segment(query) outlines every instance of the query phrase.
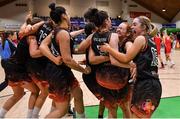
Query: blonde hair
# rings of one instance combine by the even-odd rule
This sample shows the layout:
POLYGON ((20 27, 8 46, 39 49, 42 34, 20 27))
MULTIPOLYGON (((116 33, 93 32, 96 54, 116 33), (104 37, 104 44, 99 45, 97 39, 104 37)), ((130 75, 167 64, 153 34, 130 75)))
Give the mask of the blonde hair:
POLYGON ((151 24, 152 29, 150 33, 148 34, 151 35, 153 38, 158 32, 158 31, 157 27, 153 24, 151 24))
POLYGON ((153 24, 152 24, 150 19, 148 17, 144 16, 140 16, 136 18, 140 20, 138 21, 140 22, 142 27, 145 27, 145 29, 148 34, 152 36, 155 36, 156 35, 158 31, 157 27, 153 24))

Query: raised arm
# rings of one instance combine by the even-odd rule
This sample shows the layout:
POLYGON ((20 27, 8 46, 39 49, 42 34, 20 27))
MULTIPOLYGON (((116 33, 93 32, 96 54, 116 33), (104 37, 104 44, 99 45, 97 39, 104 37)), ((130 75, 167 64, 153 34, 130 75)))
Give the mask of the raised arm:
POLYGON ((109 52, 109 54, 116 58, 119 62, 126 63, 127 63, 134 59, 135 57, 145 46, 146 41, 144 36, 138 36, 135 40, 131 47, 130 47, 126 53, 126 54, 118 52, 114 49, 110 48, 107 44, 101 47, 100 49, 103 51, 109 52))
POLYGON ((33 25, 27 25, 27 27, 25 29, 24 36, 25 36, 35 33, 39 28, 41 26, 44 24, 44 21, 41 21, 33 25))
POLYGON ((87 49, 90 47, 92 35, 89 35, 86 39, 81 42, 75 50, 75 53, 84 53, 86 50, 87 49))
POLYGON ((32 15, 31 10, 26 17, 25 20, 25 21, 21 27, 20 26, 19 35, 22 36, 23 35, 28 24, 27 22, 32 20, 32 15))
POLYGON ((84 29, 79 30, 70 32, 71 37, 75 37, 80 34, 84 33, 84 29))

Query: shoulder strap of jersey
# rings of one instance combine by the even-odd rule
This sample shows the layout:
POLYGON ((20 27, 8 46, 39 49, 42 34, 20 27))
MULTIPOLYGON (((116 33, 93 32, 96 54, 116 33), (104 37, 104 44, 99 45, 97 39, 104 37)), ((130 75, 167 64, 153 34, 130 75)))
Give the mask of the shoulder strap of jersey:
POLYGON ((145 52, 147 50, 148 46, 148 36, 146 36, 148 35, 144 36, 145 40, 145 45, 143 49, 142 48, 141 52, 145 52))
POLYGON ((108 32, 108 40, 107 38, 109 44, 110 41, 110 37, 111 39, 112 32, 108 32))

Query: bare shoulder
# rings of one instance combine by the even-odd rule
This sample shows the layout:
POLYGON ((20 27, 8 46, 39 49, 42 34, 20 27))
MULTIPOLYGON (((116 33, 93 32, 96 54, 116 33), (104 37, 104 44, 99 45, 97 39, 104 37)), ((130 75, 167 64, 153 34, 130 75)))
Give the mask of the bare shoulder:
POLYGON ((141 35, 136 37, 134 42, 143 43, 144 45, 145 41, 145 37, 141 35))
POLYGON ((69 32, 65 30, 61 30, 57 33, 59 34, 63 35, 61 34, 65 35, 69 35, 69 32))
POLYGON ((110 41, 119 41, 119 38, 117 33, 113 33, 112 32, 110 41))
POLYGON ((68 31, 64 30, 60 30, 57 34, 56 38, 65 39, 69 39, 70 37, 70 35, 68 31))
POLYGON ((117 33, 113 33, 112 32, 111 37, 113 37, 117 38, 118 36, 118 34, 117 33))
POLYGON ((89 42, 87 43, 91 44, 92 36, 93 38, 94 33, 91 34, 87 37, 85 41, 87 42, 85 43, 89 42))
POLYGON ((141 35, 139 36, 137 36, 135 40, 137 39, 140 40, 145 40, 145 37, 141 35))
POLYGON ((145 47, 146 41, 145 37, 141 35, 139 37, 138 35, 135 39, 133 44, 135 45, 133 46, 140 47, 141 49, 145 47))
POLYGON ((88 39, 92 39, 92 37, 94 33, 90 34, 87 38, 88 39))

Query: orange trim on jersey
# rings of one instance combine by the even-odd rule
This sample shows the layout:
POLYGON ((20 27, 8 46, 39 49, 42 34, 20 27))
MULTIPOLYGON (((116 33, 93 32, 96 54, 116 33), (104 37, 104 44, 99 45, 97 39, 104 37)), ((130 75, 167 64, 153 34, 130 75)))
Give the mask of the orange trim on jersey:
POLYGON ((52 99, 56 102, 62 102, 66 101, 70 99, 70 94, 65 95, 61 95, 61 97, 59 94, 55 93, 49 93, 49 98, 52 99))
POLYGON ((33 82, 38 83, 40 81, 34 78, 32 78, 33 82))
MULTIPOLYGON (((70 94, 69 93, 64 95, 62 95, 58 93, 59 94, 55 93, 49 93, 49 98, 50 98, 57 102, 62 102, 66 101, 70 99, 70 94)), ((74 79, 73 83, 70 88, 71 88, 71 91, 77 87, 79 87, 80 86, 78 81, 76 80, 78 79, 74 79)), ((47 83, 45 82, 44 82, 45 84, 47 83)), ((48 86, 49 86, 49 85, 48 84, 48 86)))
POLYGON ((127 83, 123 84, 119 83, 115 83, 107 81, 103 81, 97 78, 96 81, 97 79, 98 84, 102 86, 103 87, 114 90, 118 90, 123 88, 127 83))
POLYGON ((22 84, 22 82, 20 81, 16 82, 8 81, 8 85, 12 87, 19 86, 23 85, 22 84))
POLYGON ((42 86, 47 87, 49 87, 49 85, 48 81, 41 81, 42 86))
POLYGON ((35 79, 33 77, 32 81, 33 79, 33 82, 38 83, 40 82, 43 87, 49 87, 49 85, 48 81, 41 80, 35 79))
POLYGON ((32 83, 32 80, 31 82, 25 81, 19 81, 15 82, 11 81, 8 81, 8 85, 12 87, 17 86, 21 86, 25 84, 25 82, 32 83))
POLYGON ((73 84, 71 88, 73 89, 71 90, 75 89, 75 88, 80 86, 80 85, 77 79, 74 79, 74 80, 73 84))

